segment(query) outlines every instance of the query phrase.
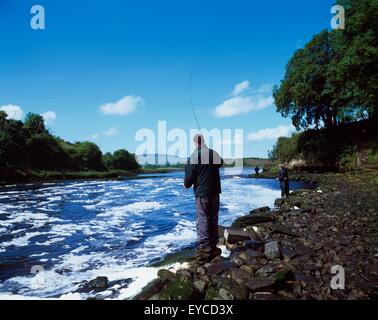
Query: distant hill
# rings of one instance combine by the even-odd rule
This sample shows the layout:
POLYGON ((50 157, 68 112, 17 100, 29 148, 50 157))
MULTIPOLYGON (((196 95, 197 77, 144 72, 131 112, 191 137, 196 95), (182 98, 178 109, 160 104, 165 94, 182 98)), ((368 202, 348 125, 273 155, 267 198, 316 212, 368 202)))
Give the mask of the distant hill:
POLYGON ((143 166, 149 165, 158 166, 167 166, 167 164, 171 165, 184 164, 186 163, 187 159, 183 158, 181 158, 175 155, 155 154, 147 154, 143 155, 138 155, 136 156, 137 160, 138 163, 143 166))

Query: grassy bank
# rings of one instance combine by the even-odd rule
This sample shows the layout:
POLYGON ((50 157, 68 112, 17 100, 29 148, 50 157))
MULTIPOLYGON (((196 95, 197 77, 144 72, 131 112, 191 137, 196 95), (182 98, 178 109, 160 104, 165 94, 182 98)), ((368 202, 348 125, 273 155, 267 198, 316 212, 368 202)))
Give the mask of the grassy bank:
POLYGON ((152 174, 157 173, 166 173, 182 171, 185 169, 182 167, 146 167, 142 167, 141 172, 142 173, 152 174))

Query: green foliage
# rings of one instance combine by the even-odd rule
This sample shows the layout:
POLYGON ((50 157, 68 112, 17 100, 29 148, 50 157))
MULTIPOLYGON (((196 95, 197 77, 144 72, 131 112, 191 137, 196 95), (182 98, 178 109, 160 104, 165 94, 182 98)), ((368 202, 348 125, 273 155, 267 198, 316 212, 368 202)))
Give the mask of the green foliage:
POLYGON ((294 159, 300 159, 304 161, 307 167, 333 169, 341 168, 348 171, 356 169, 357 163, 357 155, 356 150, 368 150, 368 160, 373 164, 377 157, 378 149, 377 143, 378 139, 378 132, 376 129, 376 123, 374 119, 365 120, 341 125, 339 127, 325 128, 318 130, 309 130, 299 133, 293 134, 292 138, 279 138, 273 149, 270 153, 274 160, 281 162, 289 162, 294 159))
POLYGON ((371 165, 377 165, 378 163, 378 143, 375 143, 371 148, 367 150, 368 163, 371 165))
POLYGON ((105 169, 104 165, 102 161, 102 153, 98 146, 95 144, 91 142, 85 141, 87 142, 79 142, 75 143, 75 147, 77 151, 77 155, 85 169, 93 170, 97 170, 100 171, 105 169))
POLYGON ((42 116, 38 114, 31 113, 29 112, 26 116, 24 123, 24 127, 31 135, 36 134, 48 134, 48 132, 45 126, 44 120, 42 116))
POLYGON ((340 156, 339 164, 341 168, 348 172, 355 171, 357 168, 357 155, 356 151, 354 147, 350 147, 346 149, 340 156))
POLYGON ((63 177, 74 177, 74 174, 66 172, 81 172, 81 176, 85 177, 87 172, 89 177, 101 177, 99 171, 103 172, 104 177, 122 176, 128 170, 132 171, 140 169, 134 155, 124 150, 120 150, 114 153, 114 155, 108 154, 103 156, 101 151, 97 145, 91 142, 77 142, 73 144, 65 141, 57 137, 52 136, 46 128, 43 117, 29 112, 25 118, 25 122, 8 119, 6 112, 0 111, 0 180, 7 181, 18 181, 27 180, 28 177, 33 177, 37 179, 50 178, 59 179, 63 177))
POLYGON ((298 141, 301 134, 302 133, 294 133, 291 138, 283 137, 279 137, 275 145, 269 154, 269 157, 274 160, 278 160, 281 162, 289 162, 294 159, 298 158, 300 156, 298 150, 298 141))
MULTIPOLYGON (((296 51, 286 67, 286 74, 280 85, 275 87, 273 94, 278 111, 285 117, 291 117, 294 126, 298 129, 318 128, 324 126, 328 128, 345 123, 377 116, 378 84, 378 39, 377 34, 378 26, 376 16, 378 16, 378 0, 351 0, 346 8, 346 29, 329 32, 325 30, 318 34, 302 49, 296 51)), ((339 1, 342 5, 346 1, 339 1)))
POLYGON ((113 165, 115 169, 120 169, 125 170, 129 169, 132 170, 136 170, 140 168, 140 167, 136 160, 135 155, 130 153, 126 150, 125 149, 121 149, 116 151, 113 153, 113 165))
POLYGON ((103 157, 103 162, 105 166, 108 170, 114 169, 127 170, 139 170, 140 166, 137 161, 135 155, 130 153, 126 150, 125 149, 121 149, 116 151, 112 154, 110 153, 106 153, 103 157))

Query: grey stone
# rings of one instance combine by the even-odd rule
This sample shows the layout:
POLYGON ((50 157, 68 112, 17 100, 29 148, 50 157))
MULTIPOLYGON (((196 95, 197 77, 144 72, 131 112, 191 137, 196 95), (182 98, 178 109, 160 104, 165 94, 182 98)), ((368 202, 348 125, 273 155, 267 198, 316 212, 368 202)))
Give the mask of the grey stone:
POLYGON ((253 278, 246 283, 247 288, 253 292, 264 291, 270 291, 274 288, 275 282, 275 280, 271 278, 265 277, 257 277, 253 278))
POLYGON ((206 282, 201 280, 195 280, 193 283, 194 287, 202 294, 204 291, 206 287, 206 282))
POLYGON ((242 229, 229 228, 224 231, 224 236, 227 242, 231 244, 233 244, 239 242, 239 241, 242 242, 246 240, 250 240, 250 234, 242 229))
POLYGON ((277 258, 281 255, 280 254, 278 243, 277 241, 273 241, 265 244, 265 248, 264 253, 267 258, 272 260, 277 258))

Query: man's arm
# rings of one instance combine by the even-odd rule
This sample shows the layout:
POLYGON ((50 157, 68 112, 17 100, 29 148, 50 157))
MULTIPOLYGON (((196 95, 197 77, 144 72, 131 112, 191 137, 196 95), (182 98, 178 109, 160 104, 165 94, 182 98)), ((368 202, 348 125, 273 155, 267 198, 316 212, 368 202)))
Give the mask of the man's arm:
POLYGON ((184 186, 187 188, 191 188, 195 182, 197 177, 196 176, 196 165, 191 164, 187 164, 185 167, 185 171, 184 186))
POLYGON ((220 168, 224 165, 224 161, 219 154, 215 151, 213 151, 213 165, 219 168, 220 168))

